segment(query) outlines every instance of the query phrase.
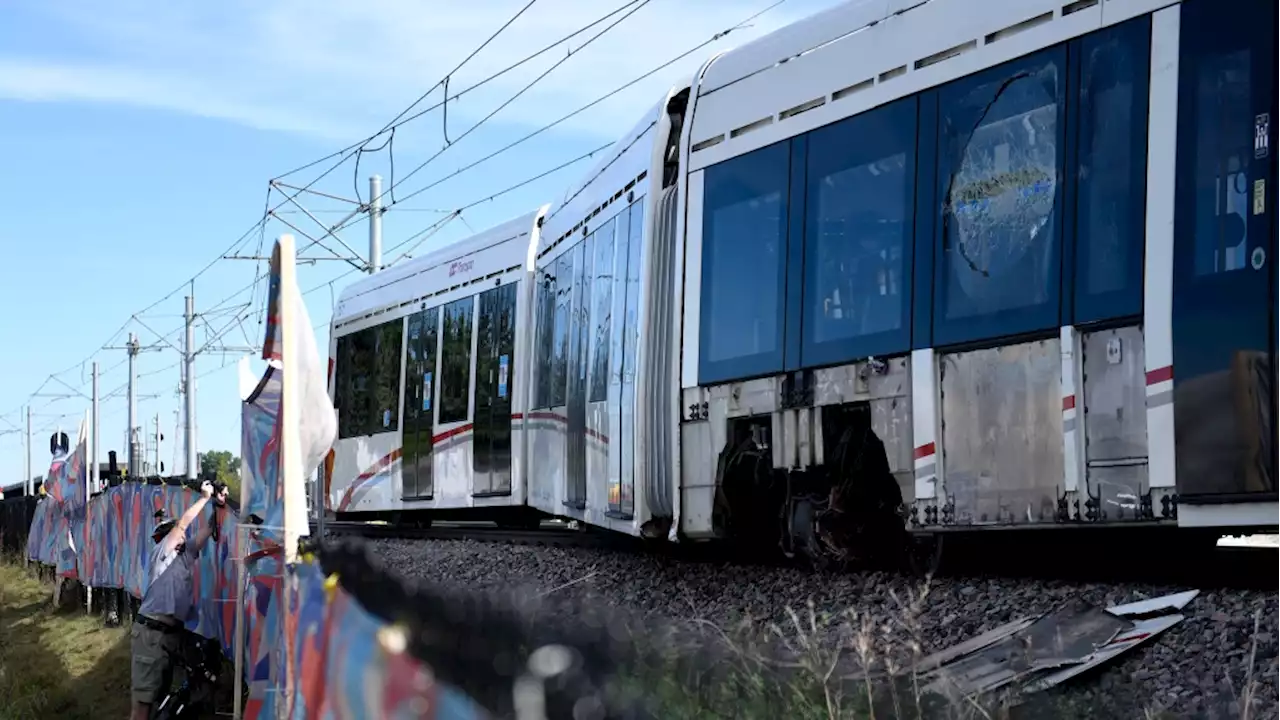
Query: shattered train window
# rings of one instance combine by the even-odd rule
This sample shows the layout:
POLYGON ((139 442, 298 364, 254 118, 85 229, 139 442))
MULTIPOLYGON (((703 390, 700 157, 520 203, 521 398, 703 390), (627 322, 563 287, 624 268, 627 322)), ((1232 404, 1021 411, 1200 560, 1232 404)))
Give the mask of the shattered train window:
POLYGON ((1060 291, 1058 204, 1062 174, 1062 100, 1065 82, 1061 50, 1053 50, 1001 66, 943 88, 940 94, 940 178, 943 206, 941 272, 935 328, 942 342, 961 342, 1057 326, 1060 291))

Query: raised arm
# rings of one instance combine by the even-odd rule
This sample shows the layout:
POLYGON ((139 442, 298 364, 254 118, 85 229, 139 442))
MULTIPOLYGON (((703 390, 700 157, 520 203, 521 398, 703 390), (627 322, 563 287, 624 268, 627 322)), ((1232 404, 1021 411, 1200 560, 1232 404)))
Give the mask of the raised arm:
POLYGON ((172 551, 185 540, 187 530, 198 516, 212 495, 213 489, 211 482, 205 481, 201 486, 201 496, 191 507, 186 510, 173 527, 163 541, 166 551, 172 551))
MULTIPOLYGON (((189 545, 189 549, 197 552, 205 546, 209 539, 213 531, 214 523, 211 521, 198 531, 193 538, 193 542, 189 545)), ((216 505, 220 506, 225 504, 227 494, 227 490, 224 486, 213 498, 216 505)))

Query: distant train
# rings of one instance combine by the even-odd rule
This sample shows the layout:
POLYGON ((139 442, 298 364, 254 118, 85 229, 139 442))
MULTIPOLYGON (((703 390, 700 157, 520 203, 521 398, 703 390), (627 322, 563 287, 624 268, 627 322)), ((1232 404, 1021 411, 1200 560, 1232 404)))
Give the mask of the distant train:
POLYGON ((865 0, 850 2, 708 59, 691 79, 675 86, 559 201, 429 255, 364 278, 342 291, 331 326, 331 388, 340 433, 323 478, 325 506, 343 518, 476 518, 522 524, 550 514, 631 535, 675 539, 739 538, 819 553, 848 551, 876 522, 922 530, 1139 524, 1240 530, 1277 527, 1276 366, 1276 4, 1273 0, 865 0))

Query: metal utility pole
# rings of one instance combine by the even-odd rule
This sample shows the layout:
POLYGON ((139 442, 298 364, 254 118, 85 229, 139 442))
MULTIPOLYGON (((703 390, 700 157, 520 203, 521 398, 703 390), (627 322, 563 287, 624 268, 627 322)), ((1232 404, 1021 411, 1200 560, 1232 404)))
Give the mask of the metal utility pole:
POLYGON ((99 378, 98 361, 92 361, 92 391, 90 437, 89 481, 86 487, 86 503, 92 492, 98 489, 99 475, 99 378))
POLYGON ((26 408, 25 463, 25 484, 27 497, 32 497, 35 491, 34 486, 32 459, 31 409, 29 405, 26 408))
POLYGON ((196 479, 195 403, 194 363, 195 355, 194 327, 195 317, 193 296, 189 294, 186 298, 185 315, 185 333, 183 373, 183 388, 185 412, 185 440, 186 476, 188 480, 196 479))
POLYGON ((174 413, 174 436, 175 440, 172 457, 172 464, 169 471, 175 475, 178 462, 179 447, 175 439, 181 434, 181 424, 180 422, 181 410, 175 408, 174 413))
POLYGON ((137 382, 136 359, 140 351, 140 346, 136 333, 130 333, 127 347, 129 372, 128 393, 128 454, 127 467, 129 476, 134 477, 141 475, 141 451, 139 445, 139 441, 136 415, 137 407, 136 386, 137 382))
POLYGON ((156 475, 160 475, 161 455, 161 444, 162 436, 160 420, 160 416, 158 412, 155 416, 154 458, 154 464, 152 470, 152 474, 156 475))
POLYGON ((369 178, 369 183, 371 199, 369 205, 369 273, 374 274, 382 270, 382 219, 383 211, 381 199, 381 176, 374 175, 369 178))
MULTIPOLYGON (((137 359, 141 352, 159 350, 163 349, 163 345, 142 346, 136 333, 131 332, 125 346, 111 346, 103 349, 126 350, 128 357, 129 380, 127 388, 128 417, 125 437, 126 459, 126 471, 129 476, 141 475, 144 462, 142 446, 142 430, 138 423, 137 413, 138 391, 137 359)), ((173 347, 165 338, 161 336, 160 343, 173 347)))

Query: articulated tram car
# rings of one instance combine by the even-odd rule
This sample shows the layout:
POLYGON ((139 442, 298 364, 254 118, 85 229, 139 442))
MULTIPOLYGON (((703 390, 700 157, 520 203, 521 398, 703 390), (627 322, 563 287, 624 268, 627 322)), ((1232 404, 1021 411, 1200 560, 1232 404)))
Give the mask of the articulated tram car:
POLYGON ((398 511, 468 512, 474 518, 562 517, 629 534, 673 539, 754 538, 814 553, 855 551, 869 529, 895 526, 925 531, 1020 526, 1169 525, 1239 531, 1276 526, 1276 3, 1272 0, 865 0, 850 2, 709 59, 689 81, 678 84, 559 202, 438 252, 364 279, 343 293, 333 324, 333 391, 341 428, 326 492, 329 509, 354 518, 398 511))

